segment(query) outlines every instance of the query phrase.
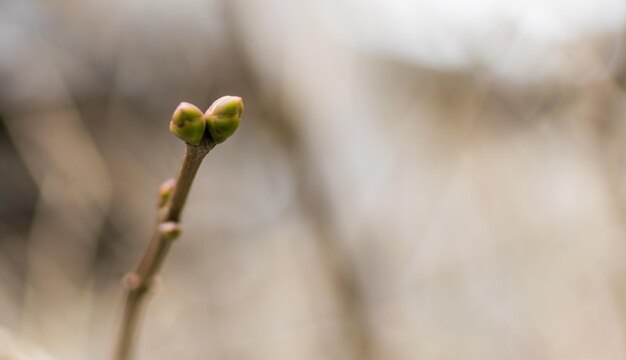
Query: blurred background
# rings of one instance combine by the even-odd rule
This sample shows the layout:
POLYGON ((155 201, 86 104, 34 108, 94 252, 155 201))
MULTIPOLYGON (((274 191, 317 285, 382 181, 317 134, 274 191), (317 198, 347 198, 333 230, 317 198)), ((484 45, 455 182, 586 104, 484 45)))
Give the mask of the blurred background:
POLYGON ((154 227, 156 191, 161 181, 174 176, 185 146, 167 131, 169 119, 178 102, 189 101, 205 109, 221 95, 242 95, 247 106, 239 131, 205 158, 183 215, 183 235, 173 248, 163 270, 161 284, 148 306, 136 352, 136 359, 436 359, 519 360, 536 359, 626 359, 626 3, 621 0, 540 1, 454 0, 281 0, 76 1, 0 0, 0 359, 110 359, 124 300, 120 278, 136 265, 154 227))

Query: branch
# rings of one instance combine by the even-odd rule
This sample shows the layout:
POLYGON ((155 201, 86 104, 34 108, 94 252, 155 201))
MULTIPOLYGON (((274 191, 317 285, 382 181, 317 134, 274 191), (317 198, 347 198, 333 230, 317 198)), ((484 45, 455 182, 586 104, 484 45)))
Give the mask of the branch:
POLYGON ((160 187, 157 222, 152 238, 136 270, 125 276, 123 283, 127 290, 127 296, 114 360, 130 360, 131 355, 146 297, 155 283, 155 277, 162 265, 173 242, 181 233, 179 223, 184 206, 196 174, 204 158, 217 144, 222 142, 232 135, 238 126, 243 109, 243 103, 240 97, 225 96, 215 101, 205 114, 192 104, 182 102, 174 113, 170 125, 170 132, 186 142, 186 148, 176 180, 168 180, 160 187))

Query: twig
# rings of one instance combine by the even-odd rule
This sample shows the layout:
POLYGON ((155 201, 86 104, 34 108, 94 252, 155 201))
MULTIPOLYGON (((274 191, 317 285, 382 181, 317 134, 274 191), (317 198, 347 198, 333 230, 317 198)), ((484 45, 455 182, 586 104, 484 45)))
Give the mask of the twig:
POLYGON ((185 151, 176 181, 167 181, 160 189, 160 199, 156 226, 151 240, 136 270, 125 277, 123 282, 128 291, 114 360, 127 360, 131 358, 131 353, 146 299, 152 287, 156 276, 164 261, 173 241, 180 235, 179 221, 195 176, 204 158, 216 144, 226 140, 236 129, 244 107, 239 97, 224 97, 217 100, 205 114, 191 104, 182 103, 174 113, 170 128, 174 134, 187 142, 185 151))

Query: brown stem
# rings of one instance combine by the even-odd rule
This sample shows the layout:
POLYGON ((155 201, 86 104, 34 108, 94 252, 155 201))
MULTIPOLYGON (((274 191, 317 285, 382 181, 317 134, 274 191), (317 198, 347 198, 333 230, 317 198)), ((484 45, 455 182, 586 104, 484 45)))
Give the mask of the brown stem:
POLYGON ((130 359, 140 320, 140 316, 145 304, 146 296, 150 291, 155 277, 163 263, 173 239, 163 229, 162 224, 169 223, 177 224, 180 220, 181 214, 194 179, 203 159, 215 145, 211 140, 203 140, 201 144, 196 146, 187 144, 186 148, 176 181, 176 184, 164 208, 160 209, 154 234, 135 272, 128 275, 124 281, 128 291, 114 360, 126 360, 130 359))
POLYGON ((179 222, 182 210, 196 173, 204 157, 211 151, 215 144, 205 138, 201 144, 197 146, 187 144, 186 149, 176 182, 176 185, 167 205, 165 212, 160 220, 163 222, 170 221, 179 222))

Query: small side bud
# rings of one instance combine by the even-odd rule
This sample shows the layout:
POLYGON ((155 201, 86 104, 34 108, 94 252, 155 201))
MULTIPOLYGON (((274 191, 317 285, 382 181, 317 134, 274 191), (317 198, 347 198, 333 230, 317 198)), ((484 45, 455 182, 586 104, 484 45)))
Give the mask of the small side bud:
POLYGON ((173 179, 169 179, 162 183, 159 188, 158 197, 158 207, 160 208, 164 207, 171 196, 176 184, 176 181, 173 179))
POLYGON ((177 108, 173 114, 172 119, 169 126, 170 130, 173 134, 191 145, 199 145, 204 135, 206 126, 206 122, 203 118, 202 111, 194 105, 183 101, 177 108))
POLYGON ((243 110, 243 102, 241 98, 236 96, 224 96, 215 101, 210 107, 204 115, 206 122, 207 129, 212 139, 216 143, 221 143, 233 134, 239 125, 243 110))
POLYGON ((128 290, 133 290, 138 288, 141 284, 141 279, 137 273, 131 272, 132 273, 127 273, 122 279, 122 285, 128 290))
POLYGON ((160 233, 168 240, 174 240, 179 237, 181 233, 181 229, 178 223, 174 222, 165 222, 160 224, 158 228, 160 233))

